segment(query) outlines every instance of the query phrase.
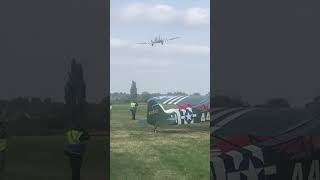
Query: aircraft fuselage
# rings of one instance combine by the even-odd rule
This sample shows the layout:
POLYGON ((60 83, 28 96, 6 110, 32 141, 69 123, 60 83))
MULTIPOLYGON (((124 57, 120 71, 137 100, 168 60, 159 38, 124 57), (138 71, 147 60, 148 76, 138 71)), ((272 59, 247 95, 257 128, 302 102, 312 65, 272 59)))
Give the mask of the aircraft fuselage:
POLYGON ((164 44, 164 40, 153 40, 155 41, 151 41, 151 44, 152 46, 157 43, 161 43, 163 45, 164 44))
POLYGON ((210 119, 210 112, 209 114, 207 109, 201 109, 201 107, 194 106, 190 106, 182 108, 173 108, 165 110, 162 105, 153 100, 152 100, 148 102, 147 118, 147 122, 152 125, 158 126, 169 125, 174 125, 191 124, 203 122, 211 120, 210 119))

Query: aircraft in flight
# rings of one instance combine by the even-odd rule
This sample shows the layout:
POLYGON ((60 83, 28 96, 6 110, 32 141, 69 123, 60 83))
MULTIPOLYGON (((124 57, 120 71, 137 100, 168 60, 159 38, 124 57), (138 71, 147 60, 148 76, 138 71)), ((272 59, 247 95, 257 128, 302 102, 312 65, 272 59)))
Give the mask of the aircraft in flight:
POLYGON ((203 122, 210 121, 210 115, 209 111, 210 107, 209 96, 192 95, 190 96, 160 96, 151 98, 148 100, 147 111, 147 123, 153 125, 155 132, 157 127, 161 126, 176 125, 190 124, 203 122))
POLYGON ((148 44, 152 46, 155 44, 160 43, 162 45, 166 42, 176 39, 181 38, 179 37, 175 37, 167 39, 162 39, 160 36, 159 34, 159 36, 154 38, 154 40, 149 41, 151 42, 147 42, 137 43, 138 44, 148 44))

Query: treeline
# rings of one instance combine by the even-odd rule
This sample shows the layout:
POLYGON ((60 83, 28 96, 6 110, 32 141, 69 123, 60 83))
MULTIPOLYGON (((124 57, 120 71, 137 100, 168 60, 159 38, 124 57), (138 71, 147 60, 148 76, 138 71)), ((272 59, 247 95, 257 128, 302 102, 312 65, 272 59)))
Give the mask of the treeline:
MULTIPOLYGON (((145 91, 140 94, 136 94, 136 98, 135 96, 136 101, 141 103, 141 102, 145 103, 149 99, 153 97, 162 96, 185 96, 189 95, 189 94, 182 92, 169 92, 165 94, 157 93, 150 93, 145 91)), ((128 103, 131 101, 132 97, 132 95, 128 93, 119 92, 115 92, 110 94, 110 102, 113 104, 117 104, 128 103)), ((200 93, 194 93, 190 95, 200 95, 200 93)))
MULTIPOLYGON (((71 120, 70 113, 65 103, 63 102, 54 102, 49 98, 32 98, 20 97, 9 100, 0 100, 0 109, 1 115, 4 111, 6 113, 5 117, 1 117, 1 120, 7 120, 9 124, 10 134, 15 135, 43 135, 60 132, 70 125, 71 120)), ((107 103, 103 102, 96 104, 87 104, 83 114, 83 124, 87 129, 98 130, 103 130, 107 129, 107 116, 106 111, 107 107, 107 103)))
MULTIPOLYGON (((236 107, 250 107, 251 105, 241 97, 239 96, 232 97, 221 95, 217 95, 212 98, 211 99, 212 105, 215 107, 231 107, 229 108, 236 107)), ((289 108, 290 106, 289 101, 284 98, 270 98, 272 99, 268 99, 265 103, 257 105, 254 105, 255 107, 276 108, 282 108, 280 107, 286 108, 284 107, 289 108)))
MULTIPOLYGON (((267 99, 265 103, 260 104, 256 105, 252 105, 250 104, 241 97, 237 96, 238 97, 233 97, 222 95, 216 95, 212 97, 211 98, 211 105, 214 107, 231 107, 229 108, 236 107, 250 107, 254 106, 255 107, 274 108, 288 108, 292 107, 287 99, 280 97, 273 98, 267 99)), ((310 102, 305 105, 306 108, 311 108, 320 107, 320 96, 317 96, 310 102)))
POLYGON ((67 73, 68 77, 63 88, 64 88, 64 102, 53 102, 51 98, 43 98, 43 99, 36 97, 28 98, 30 97, 19 97, 8 100, 0 100, 0 117, 1 121, 5 121, 9 123, 10 134, 17 135, 43 135, 55 132, 63 132, 64 129, 73 125, 77 124, 83 128, 90 130, 107 130, 109 117, 108 114, 109 107, 108 106, 108 98, 102 99, 100 103, 88 103, 86 99, 86 91, 87 87, 84 76, 84 71, 82 65, 73 58, 70 65, 70 69, 67 73))
POLYGON ((35 97, 18 97, 14 98, 10 100, 0 100, 0 106, 4 106, 9 104, 14 105, 18 105, 35 104, 49 104, 53 103, 52 99, 48 97, 49 98, 43 98, 43 99, 35 97))

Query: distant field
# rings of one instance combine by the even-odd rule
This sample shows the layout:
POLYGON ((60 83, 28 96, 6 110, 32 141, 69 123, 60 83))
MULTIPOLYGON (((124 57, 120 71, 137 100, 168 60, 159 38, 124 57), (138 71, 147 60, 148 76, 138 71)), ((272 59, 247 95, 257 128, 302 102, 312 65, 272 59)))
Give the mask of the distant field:
POLYGON ((111 114, 111 126, 110 137, 111 145, 110 150, 111 180, 164 180, 206 180, 210 179, 209 152, 210 139, 209 134, 209 122, 185 126, 174 126, 167 128, 159 128, 157 133, 153 133, 153 127, 149 125, 145 122, 146 116, 146 105, 140 105, 135 122, 131 119, 131 115, 127 104, 123 105, 114 105, 111 114))
MULTIPOLYGON (((66 139, 62 136, 23 136, 19 137, 11 137, 9 142, 6 161, 7 165, 4 180, 24 180, 22 179, 31 180, 71 180, 71 171, 68 160, 63 153, 63 146, 66 139)), ((107 167, 108 162, 106 144, 106 139, 102 137, 93 137, 88 147, 86 163, 84 161, 82 172, 82 180, 106 180, 108 170, 107 167)))

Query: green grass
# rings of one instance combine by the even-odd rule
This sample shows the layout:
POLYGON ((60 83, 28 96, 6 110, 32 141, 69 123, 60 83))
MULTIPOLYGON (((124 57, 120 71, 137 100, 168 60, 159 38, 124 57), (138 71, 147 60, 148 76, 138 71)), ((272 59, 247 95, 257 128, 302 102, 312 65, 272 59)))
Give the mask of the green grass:
POLYGON ((129 109, 129 105, 113 105, 111 116, 111 129, 110 138, 111 144, 110 150, 111 180, 164 180, 208 180, 210 175, 209 158, 209 123, 200 123, 191 125, 177 126, 172 126, 165 128, 159 128, 157 133, 153 133, 153 126, 148 125, 145 121, 146 117, 146 105, 140 105, 137 114, 137 120, 131 120, 131 115, 129 109))
MULTIPOLYGON (((63 136, 20 136, 18 137, 10 137, 7 152, 6 163, 5 180, 19 180, 23 179, 38 180, 71 180, 71 171, 67 157, 63 153, 63 147, 65 139, 63 136)), ((87 150, 87 160, 84 162, 82 170, 82 180, 106 180, 108 170, 107 167, 108 162, 106 148, 106 139, 102 137, 92 137, 87 150)))

